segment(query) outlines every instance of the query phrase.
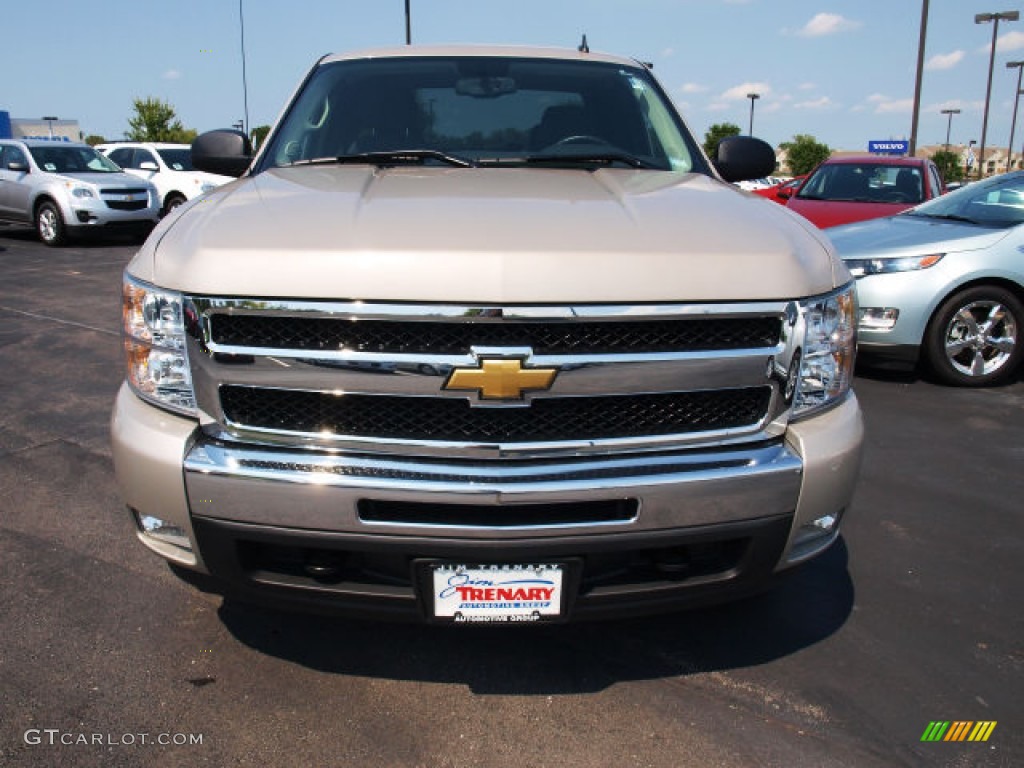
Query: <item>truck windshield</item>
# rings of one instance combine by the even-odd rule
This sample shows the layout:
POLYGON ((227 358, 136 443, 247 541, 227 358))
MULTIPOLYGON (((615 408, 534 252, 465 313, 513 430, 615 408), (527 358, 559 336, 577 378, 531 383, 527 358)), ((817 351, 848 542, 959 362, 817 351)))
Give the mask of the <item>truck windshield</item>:
POLYGON ((38 146, 30 147, 29 150, 37 166, 44 171, 54 173, 117 173, 122 170, 103 155, 90 147, 66 146, 55 145, 42 147, 38 146))
POLYGON ((263 168, 339 158, 379 163, 388 155, 399 161, 424 163, 466 161, 466 165, 545 163, 561 159, 608 164, 620 161, 628 166, 678 171, 705 170, 694 141, 645 68, 609 63, 514 57, 398 57, 331 62, 318 68, 289 109, 260 162, 263 168))

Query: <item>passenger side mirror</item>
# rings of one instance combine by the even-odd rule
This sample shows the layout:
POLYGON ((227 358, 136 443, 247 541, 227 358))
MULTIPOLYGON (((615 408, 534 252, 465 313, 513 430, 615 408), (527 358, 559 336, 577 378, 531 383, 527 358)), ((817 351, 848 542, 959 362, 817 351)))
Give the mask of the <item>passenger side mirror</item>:
POLYGON ((775 171, 776 164, 775 153, 771 146, 762 140, 751 137, 734 136, 723 139, 718 143, 712 162, 725 181, 734 182, 766 177, 775 171))
POLYGON ((7 164, 7 169, 11 171, 17 172, 28 173, 30 169, 27 163, 16 161, 12 161, 7 164))
POLYGON ((253 154, 250 140, 246 134, 240 131, 227 129, 220 129, 201 134, 193 141, 191 150, 192 164, 198 170, 235 177, 241 176, 249 167, 253 154))
POLYGON ((155 162, 151 161, 145 161, 139 164, 139 169, 147 171, 157 172, 159 170, 158 166, 155 162))

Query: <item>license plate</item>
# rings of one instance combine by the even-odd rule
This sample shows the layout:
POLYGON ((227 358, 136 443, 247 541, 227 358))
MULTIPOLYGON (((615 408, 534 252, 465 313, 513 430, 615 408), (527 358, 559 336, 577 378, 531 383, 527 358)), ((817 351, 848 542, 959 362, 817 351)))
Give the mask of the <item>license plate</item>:
POLYGON ((456 623, 526 623, 557 619, 561 614, 563 599, 563 584, 564 568, 561 564, 477 565, 434 564, 432 568, 433 614, 435 618, 456 623))

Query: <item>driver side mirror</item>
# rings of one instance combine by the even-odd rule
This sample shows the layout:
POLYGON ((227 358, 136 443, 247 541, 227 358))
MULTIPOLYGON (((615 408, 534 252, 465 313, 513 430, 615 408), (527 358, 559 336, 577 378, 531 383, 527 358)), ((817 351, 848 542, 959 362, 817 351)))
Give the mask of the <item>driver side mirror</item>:
POLYGON ((239 177, 247 170, 252 160, 253 154, 250 140, 246 134, 238 130, 220 129, 203 133, 193 141, 191 150, 192 164, 198 170, 216 174, 239 177))
POLYGON ((11 171, 18 172, 27 173, 31 171, 27 163, 18 161, 12 161, 7 164, 7 169, 11 171))
POLYGON ((730 182, 734 182, 766 177, 775 171, 776 164, 775 153, 771 146, 762 140, 756 138, 743 136, 732 136, 719 141, 712 162, 724 180, 730 182))
POLYGON ((143 161, 138 166, 140 170, 151 171, 156 173, 159 169, 156 163, 152 161, 143 161))

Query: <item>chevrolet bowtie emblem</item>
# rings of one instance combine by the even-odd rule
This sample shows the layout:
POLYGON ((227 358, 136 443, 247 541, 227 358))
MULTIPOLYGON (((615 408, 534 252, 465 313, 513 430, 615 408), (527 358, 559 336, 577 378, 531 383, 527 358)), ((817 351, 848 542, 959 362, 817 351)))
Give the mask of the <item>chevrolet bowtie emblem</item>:
POLYGON ((487 400, 522 400, 524 390, 545 390, 551 387, 557 374, 557 368, 522 368, 522 362, 518 359, 483 359, 479 368, 456 368, 443 387, 447 390, 477 390, 481 398, 487 400))

